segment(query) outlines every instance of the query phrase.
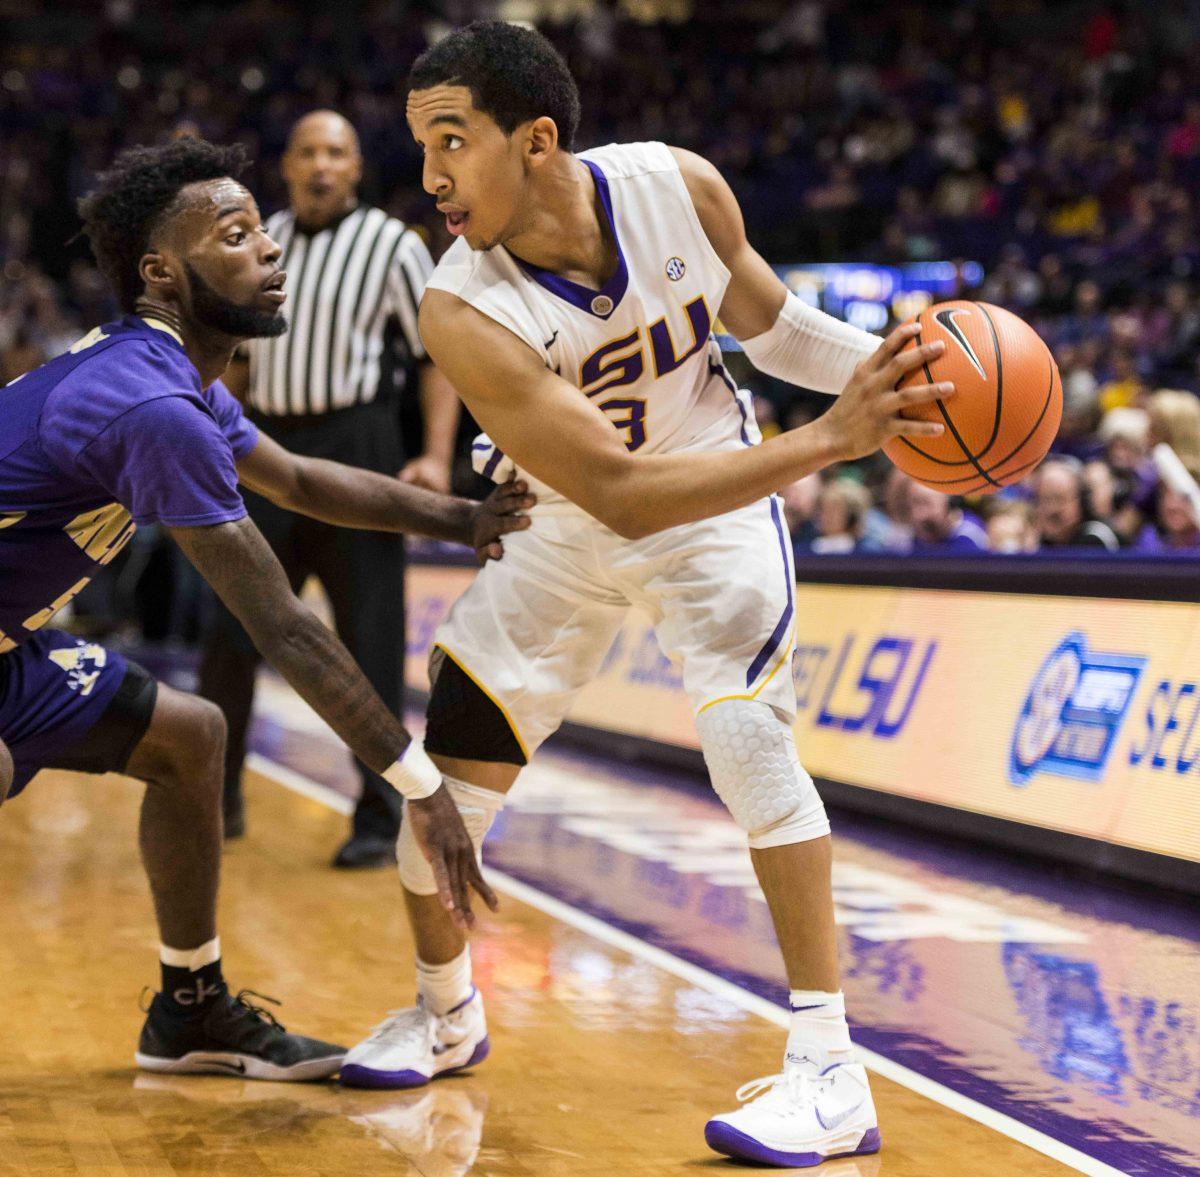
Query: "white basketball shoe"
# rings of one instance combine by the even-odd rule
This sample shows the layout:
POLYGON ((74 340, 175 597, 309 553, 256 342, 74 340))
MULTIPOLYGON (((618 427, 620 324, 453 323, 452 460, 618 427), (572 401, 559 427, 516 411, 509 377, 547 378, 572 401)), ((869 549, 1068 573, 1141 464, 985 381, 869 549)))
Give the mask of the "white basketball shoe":
POLYGON ((859 1064, 842 1064, 817 1075, 787 1064, 783 1073, 747 1083, 737 1093, 738 1101, 752 1101, 735 1111, 711 1118, 705 1128, 705 1140, 712 1149, 729 1157, 786 1167, 810 1167, 834 1157, 878 1152, 882 1143, 865 1069, 859 1064))
POLYGON ((392 1012, 368 1037, 349 1051, 341 1065, 340 1080, 347 1086, 379 1088, 404 1088, 421 1086, 440 1075, 465 1069, 482 1062, 490 1052, 482 996, 473 987, 471 996, 444 1015, 435 1015, 419 1002, 415 1007, 392 1012))

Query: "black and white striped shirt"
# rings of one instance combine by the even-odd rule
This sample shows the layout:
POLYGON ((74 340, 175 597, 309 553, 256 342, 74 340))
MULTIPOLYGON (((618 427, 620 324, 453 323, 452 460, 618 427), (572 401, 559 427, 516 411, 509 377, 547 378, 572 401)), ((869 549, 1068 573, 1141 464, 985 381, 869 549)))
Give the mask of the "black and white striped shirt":
POLYGON ((400 385, 405 358, 421 359, 426 356, 417 329, 417 308, 434 263, 421 237, 381 209, 360 205, 338 222, 311 235, 298 227, 290 209, 276 213, 265 222, 268 233, 282 248, 280 264, 287 272, 289 332, 277 338, 251 340, 246 346, 250 363, 248 405, 268 417, 319 414, 373 401, 382 386, 400 385))

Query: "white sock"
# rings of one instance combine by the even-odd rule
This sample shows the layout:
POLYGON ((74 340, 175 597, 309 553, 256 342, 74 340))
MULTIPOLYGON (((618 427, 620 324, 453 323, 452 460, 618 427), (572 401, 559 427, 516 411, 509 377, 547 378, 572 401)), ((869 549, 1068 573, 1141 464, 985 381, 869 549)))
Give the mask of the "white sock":
POLYGON ((845 1014, 845 1003, 843 992, 831 993, 819 991, 792 990, 788 995, 791 1011, 786 1060, 789 1066, 801 1066, 818 1075, 832 1066, 852 1062, 854 1057, 845 1014))
POLYGON ((417 959, 417 988, 426 1008, 437 1015, 446 1014, 470 998, 473 988, 469 944, 456 958, 444 964, 432 965, 417 959))
POLYGON ((193 972, 222 958, 219 936, 195 948, 189 949, 175 949, 160 943, 160 960, 163 964, 176 968, 185 968, 193 972))

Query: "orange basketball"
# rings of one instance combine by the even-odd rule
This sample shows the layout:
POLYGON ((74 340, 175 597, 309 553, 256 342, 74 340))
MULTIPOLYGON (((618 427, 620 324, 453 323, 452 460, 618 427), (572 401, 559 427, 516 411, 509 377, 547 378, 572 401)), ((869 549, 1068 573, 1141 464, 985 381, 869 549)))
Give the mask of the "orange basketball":
POLYGON ((910 415, 945 424, 944 434, 935 438, 893 438, 882 448, 895 465, 923 484, 948 494, 991 493, 1029 473, 1045 456, 1059 428, 1062 411, 1062 385, 1057 366, 1046 344, 1025 322, 1003 308, 981 302, 953 301, 930 306, 916 318, 922 331, 909 346, 941 339, 946 349, 938 359, 910 373, 900 386, 953 380, 956 396, 905 411, 910 415))

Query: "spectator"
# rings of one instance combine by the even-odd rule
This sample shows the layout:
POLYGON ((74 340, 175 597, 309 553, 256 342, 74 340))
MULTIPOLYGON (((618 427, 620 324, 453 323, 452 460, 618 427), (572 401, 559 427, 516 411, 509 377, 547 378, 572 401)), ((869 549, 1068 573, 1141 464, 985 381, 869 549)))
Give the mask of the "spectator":
POLYGON ((1053 445, 1054 453, 1069 455, 1084 460, 1094 455, 1099 447, 1096 437, 1096 431, 1100 416, 1099 401, 1095 379, 1087 369, 1078 369, 1065 376, 1063 383, 1063 412, 1059 430, 1053 445))
POLYGON ((1102 290, 1095 280, 1084 280, 1076 287, 1074 311, 1062 323, 1059 334, 1064 343, 1076 344, 1090 339, 1105 340, 1110 331, 1108 320, 1102 309, 1102 290))
POLYGON ((1164 442, 1169 445, 1188 468, 1200 467, 1200 398, 1186 391, 1161 388, 1149 397, 1147 405, 1149 417, 1149 438, 1151 446, 1164 442))
POLYGON ((1168 285, 1164 295, 1164 304, 1168 319, 1167 331, 1158 349, 1156 358, 1161 375, 1173 380, 1178 378, 1187 379, 1192 365, 1200 350, 1200 310, 1188 284, 1183 281, 1174 281, 1168 285))
POLYGON ((1186 495, 1160 482, 1155 495, 1153 522, 1145 525, 1134 546, 1139 551, 1147 553, 1200 553, 1200 524, 1186 495))
POLYGON ((936 554, 968 553, 986 550, 988 544, 986 530, 972 517, 967 516, 957 504, 957 500, 913 480, 908 480, 908 514, 912 530, 912 549, 913 553, 936 554))
POLYGON ((1029 503, 1021 499, 999 499, 987 515, 986 531, 989 550, 1002 554, 1019 554, 1037 551, 1038 535, 1034 526, 1033 511, 1029 503))
POLYGON ((1101 411, 1106 412, 1118 407, 1140 406, 1145 398, 1147 390, 1136 370, 1132 354, 1126 350, 1120 349, 1113 352, 1111 364, 1112 368, 1110 379, 1103 383, 1099 389, 1098 400, 1101 411))
POLYGON ((1143 526, 1145 516, 1137 504, 1153 493, 1153 483, 1147 489, 1134 472, 1116 471, 1108 462, 1098 458, 1087 463, 1084 469, 1084 478, 1092 511, 1096 518, 1111 527, 1121 547, 1126 548, 1134 545, 1143 526))
POLYGON ((1087 489, 1087 497, 1092 513, 1097 519, 1111 524, 1111 519, 1114 514, 1118 487, 1116 476, 1108 463, 1100 458, 1086 462, 1083 472, 1084 481, 1087 489))
POLYGON ((874 550, 905 553, 912 549, 912 532, 908 493, 909 477, 897 467, 889 465, 883 486, 881 507, 872 507, 868 514, 864 536, 864 546, 874 550))
POLYGON ((1148 454, 1150 422, 1149 415, 1143 408, 1120 407, 1111 410, 1104 415, 1098 428, 1098 439, 1102 445, 1108 463, 1114 471, 1132 474, 1144 465, 1148 454))
POLYGON ((984 300, 1000 304, 1018 313, 1025 312, 1038 301, 1042 290, 1042 283, 1038 275, 1027 266, 1024 250, 1018 245, 1009 245, 1002 250, 999 263, 988 277, 980 293, 984 300))
POLYGON ((1034 475, 1034 518, 1040 548, 1090 547, 1116 551, 1120 543, 1111 527, 1094 517, 1089 499, 1083 464, 1069 457, 1052 457, 1044 462, 1034 475))
POLYGON ((1098 432, 1105 459, 1115 482, 1113 514, 1107 519, 1125 548, 1133 543, 1145 520, 1144 509, 1148 507, 1158 480, 1157 471, 1149 458, 1150 418, 1146 409, 1127 407, 1112 410, 1102 418, 1098 432))
POLYGON ((1034 308, 1036 313, 1043 316, 1062 316, 1070 310, 1071 302, 1072 280, 1060 256, 1054 253, 1048 253, 1041 258, 1038 267, 1039 286, 1037 300, 1034 308))
POLYGON ((816 519, 816 535, 808 548, 815 554, 844 554, 861 550, 867 512, 870 506, 870 493, 859 483, 849 478, 838 478, 823 487, 819 497, 816 519))

